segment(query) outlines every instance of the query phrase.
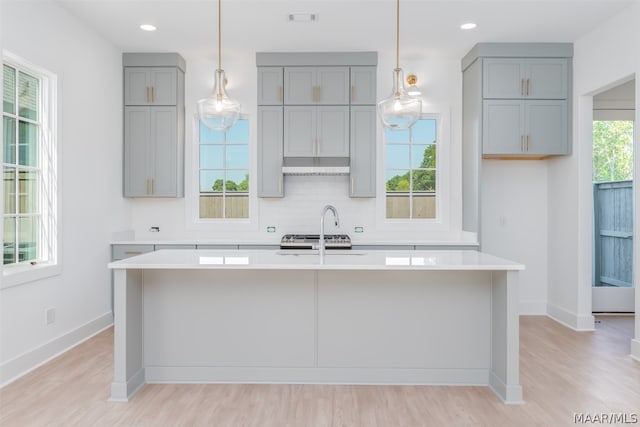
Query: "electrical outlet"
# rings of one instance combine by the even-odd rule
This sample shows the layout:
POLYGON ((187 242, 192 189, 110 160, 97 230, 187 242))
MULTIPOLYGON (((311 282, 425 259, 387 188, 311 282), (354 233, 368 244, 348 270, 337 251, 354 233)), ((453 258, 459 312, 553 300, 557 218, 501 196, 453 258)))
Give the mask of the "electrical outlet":
POLYGON ((151 232, 159 233, 160 231, 160 230, 159 226, 151 226, 149 230, 151 232))
POLYGON ((46 324, 47 326, 52 324, 55 323, 56 317, 56 309, 54 308, 49 308, 45 310, 45 318, 46 324))

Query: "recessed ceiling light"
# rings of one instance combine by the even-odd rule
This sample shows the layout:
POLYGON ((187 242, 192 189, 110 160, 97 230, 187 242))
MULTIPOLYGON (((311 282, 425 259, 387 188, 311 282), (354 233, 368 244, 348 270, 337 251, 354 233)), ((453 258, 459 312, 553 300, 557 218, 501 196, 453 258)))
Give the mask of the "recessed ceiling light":
POLYGON ((147 31, 155 31, 156 29, 157 28, 153 25, 149 24, 143 24, 138 27, 142 30, 147 31))
POLYGON ((468 30, 475 29, 477 26, 477 24, 472 22, 468 22, 470 23, 465 23, 461 25, 460 24, 460 28, 464 30, 468 30))

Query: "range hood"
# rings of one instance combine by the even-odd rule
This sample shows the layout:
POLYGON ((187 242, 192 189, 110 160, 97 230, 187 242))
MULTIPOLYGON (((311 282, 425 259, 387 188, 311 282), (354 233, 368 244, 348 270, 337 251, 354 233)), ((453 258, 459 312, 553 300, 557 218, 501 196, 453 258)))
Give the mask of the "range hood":
POLYGON ((349 157, 284 157, 282 171, 284 175, 309 176, 323 176, 350 175, 349 157))

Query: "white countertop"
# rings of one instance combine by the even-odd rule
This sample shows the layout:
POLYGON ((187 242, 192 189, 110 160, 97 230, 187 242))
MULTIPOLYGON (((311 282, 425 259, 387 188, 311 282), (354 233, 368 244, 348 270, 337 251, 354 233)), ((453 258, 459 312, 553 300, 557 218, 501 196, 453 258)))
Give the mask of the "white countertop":
POLYGON ((524 265, 477 251, 443 250, 414 251, 398 250, 385 251, 333 250, 327 251, 322 265, 316 251, 308 250, 194 250, 186 249, 178 250, 168 249, 148 253, 110 263, 108 267, 112 269, 234 269, 238 270, 253 269, 269 270, 273 269, 286 270, 465 270, 473 271, 524 270, 524 265))

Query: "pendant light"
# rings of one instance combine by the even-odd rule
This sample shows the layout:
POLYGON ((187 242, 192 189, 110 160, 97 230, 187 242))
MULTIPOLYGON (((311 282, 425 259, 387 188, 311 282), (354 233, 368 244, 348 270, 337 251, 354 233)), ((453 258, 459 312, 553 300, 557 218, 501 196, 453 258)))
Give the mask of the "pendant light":
POLYGON ((379 102, 377 108, 384 127, 393 130, 401 130, 410 128, 420 117, 422 104, 420 99, 415 98, 409 95, 405 89, 404 84, 403 72, 399 65, 399 42, 400 22, 399 18, 400 12, 400 0, 397 0, 396 17, 396 66, 394 70, 393 87, 391 95, 387 98, 379 102))
POLYGON ((213 93, 208 97, 200 100, 197 104, 197 110, 200 121, 207 127, 213 130, 224 131, 234 126, 239 117, 241 107, 239 102, 230 98, 227 93, 225 88, 226 80, 224 71, 221 66, 221 0, 218 0, 218 68, 216 69, 215 82, 213 93))

